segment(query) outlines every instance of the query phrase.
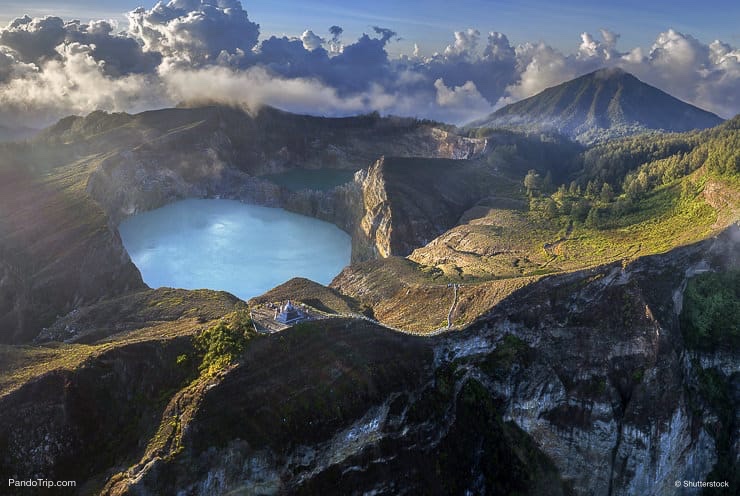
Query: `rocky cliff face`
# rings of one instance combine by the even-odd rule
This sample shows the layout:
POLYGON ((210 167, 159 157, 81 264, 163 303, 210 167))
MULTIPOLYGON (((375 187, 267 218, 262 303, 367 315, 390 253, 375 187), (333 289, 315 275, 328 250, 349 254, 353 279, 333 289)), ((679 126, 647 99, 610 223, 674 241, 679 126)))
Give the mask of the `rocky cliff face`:
POLYGON ((409 119, 384 119, 374 116, 340 119, 327 119, 290 115, 267 107, 256 116, 237 109, 215 107, 200 109, 171 109, 135 115, 94 113, 85 118, 68 118, 40 134, 32 145, 10 150, 12 158, 0 164, 1 209, 0 222, 0 342, 31 341, 46 325, 79 306, 144 287, 140 275, 125 253, 115 228, 125 217, 187 197, 229 198, 266 206, 281 207, 332 222, 354 235, 362 212, 362 192, 359 183, 342 186, 330 192, 306 191, 295 193, 279 187, 259 176, 296 167, 317 168, 328 167, 360 170, 384 153, 438 157, 468 158, 484 150, 485 141, 465 138, 409 119))
POLYGON ((76 480, 81 485, 120 463, 129 464, 127 457, 145 445, 164 407, 161 396, 187 379, 189 371, 184 367, 173 367, 176 357, 190 349, 190 338, 180 338, 168 341, 152 341, 119 347, 93 358, 73 371, 56 371, 45 375, 10 394, 0 398, 0 444, 3 448, 0 458, 0 470, 9 477, 18 479, 41 478, 56 480, 76 480))
MULTIPOLYGON (((453 224, 475 195, 471 170, 458 161, 437 159, 469 159, 484 152, 485 140, 465 138, 434 127, 416 125, 404 120, 391 119, 367 122, 355 119, 326 120, 277 114, 268 109, 265 116, 249 118, 228 113, 180 127, 138 146, 129 147, 107 156, 95 167, 87 181, 86 192, 100 204, 114 224, 135 213, 156 208, 173 201, 189 197, 229 198, 266 206, 279 207, 332 222, 354 237, 353 261, 408 252, 453 224), (327 192, 307 190, 294 192, 280 187, 260 176, 293 168, 342 168, 360 171, 385 153, 401 156, 426 156, 425 161, 393 159, 382 160, 356 177, 354 182, 327 192), (390 236, 391 216, 380 211, 387 177, 393 205, 396 209, 395 237, 390 236), (299 119, 307 119, 301 144, 293 142, 291 136, 277 133, 282 129, 295 127, 299 119), (439 202, 432 206, 428 196, 438 192, 435 183, 441 178, 449 180, 439 202), (418 189, 406 191, 400 182, 411 177, 415 180, 418 189), (374 218, 386 225, 378 232, 372 225, 374 218), (229 125, 248 134, 238 135, 229 125)), ((85 129, 82 121, 70 127, 85 129)), ((118 127, 108 133, 124 133, 118 127)))
POLYGON ((330 491, 343 494, 425 492, 486 492, 538 491, 542 494, 565 494, 553 466, 518 428, 501 420, 484 387, 477 381, 466 377, 459 388, 447 369, 435 370, 432 343, 389 332, 365 323, 337 320, 309 329, 255 342, 242 364, 198 391, 195 412, 180 404, 182 422, 181 453, 173 457, 163 453, 141 460, 133 469, 110 481, 103 494, 155 494, 177 487, 189 494, 221 494, 230 492, 312 494, 330 491))
MULTIPOLYGON (((161 415, 160 426, 171 426, 165 440, 138 438, 146 450, 123 443, 110 445, 110 471, 102 460, 92 463, 83 447, 73 449, 82 412, 68 407, 63 418, 54 413, 78 396, 47 394, 43 409, 29 392, 55 380, 56 375, 42 377, 0 400, 0 439, 60 455, 4 458, 5 473, 84 479, 89 472, 109 473, 107 481, 96 479, 104 494, 162 494, 177 489, 196 496, 234 491, 303 494, 323 492, 394 494, 406 492, 563 494, 676 495, 675 480, 706 480, 718 460, 719 433, 729 432, 730 459, 737 460, 737 431, 716 416, 701 378, 708 371, 737 386, 737 350, 697 355, 684 347, 677 315, 684 280, 698 271, 738 268, 736 228, 718 238, 660 255, 544 279, 512 294, 465 330, 434 338, 416 338, 384 330, 366 322, 341 319, 322 321, 269 337, 253 339, 237 365, 216 376, 202 377, 175 394, 164 409, 146 415, 161 415), (76 453, 78 464, 63 464, 60 457, 67 450, 76 453), (55 417, 53 435, 42 427, 55 417), (128 460, 129 468, 114 476, 110 474, 123 468, 120 460, 128 460)), ((162 390, 162 380, 173 376, 174 354, 188 351, 179 340, 173 351, 155 353, 159 374, 109 385, 108 408, 114 411, 131 395, 162 390)), ((138 370, 140 359, 123 350, 88 363, 65 379, 67 391, 86 391, 97 373, 110 379, 138 370)), ((121 429, 123 418, 108 415, 98 428, 86 424, 85 439, 102 440, 121 429)), ((735 418, 740 401, 736 394, 727 400, 735 418)), ((722 481, 731 474, 714 473, 722 481)))
POLYGON ((483 197, 494 180, 491 172, 482 165, 463 160, 454 160, 383 157, 372 165, 362 180, 363 214, 359 224, 355 262, 381 257, 385 258, 396 255, 406 256, 416 248, 424 245, 457 223, 461 215, 483 197))
MULTIPOLYGON (((382 155, 470 158, 484 152, 485 140, 469 139, 432 126, 417 124, 414 120, 376 118, 371 116, 341 119, 326 119, 292 115, 266 108, 254 117, 240 110, 216 107, 201 109, 173 109, 130 116, 110 116, 118 124, 124 119, 125 124, 104 126, 98 114, 47 131, 43 138, 48 142, 80 138, 92 132, 86 128, 95 124, 105 130, 84 141, 86 151, 113 150, 94 168, 87 183, 87 191, 103 208, 114 223, 134 213, 158 207, 168 202, 187 197, 225 197, 270 206, 293 205, 297 210, 303 203, 309 211, 316 208, 299 197, 295 198, 259 176, 297 168, 317 169, 322 168, 358 170, 365 168, 382 155)), ((327 215, 325 202, 317 211, 327 215)), ((316 194, 307 201, 315 202, 316 194)))

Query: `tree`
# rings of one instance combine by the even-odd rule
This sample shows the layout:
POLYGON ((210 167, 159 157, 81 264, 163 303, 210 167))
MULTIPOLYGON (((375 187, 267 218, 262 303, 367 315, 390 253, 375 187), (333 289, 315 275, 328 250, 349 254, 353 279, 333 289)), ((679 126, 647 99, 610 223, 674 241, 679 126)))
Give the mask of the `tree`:
POLYGON ((592 207, 588 213, 585 222, 585 226, 592 228, 599 228, 601 220, 600 215, 600 209, 597 207, 592 207))
POLYGON ((590 206, 588 202, 582 199, 577 201, 576 201, 572 208, 571 215, 574 219, 582 223, 588 215, 590 206))
POLYGON ((585 191, 585 196, 589 198, 595 198, 597 194, 597 186, 595 181, 589 181, 587 184, 585 191))
POLYGON ((545 210, 544 208, 545 216, 549 219, 555 219, 558 215, 558 208, 556 202, 552 198, 548 198, 545 203, 545 210))
POLYGON ((573 196, 580 196, 581 192, 581 190, 580 186, 576 181, 572 181, 570 184, 569 189, 569 194, 573 196))
POLYGON ((535 191, 539 191, 542 185, 542 181, 540 175, 534 170, 529 170, 527 174, 524 179, 524 185, 527 191, 527 194, 531 196, 535 191))
POLYGON ((559 210, 562 215, 570 216, 572 212, 573 205, 572 201, 568 199, 564 199, 561 205, 559 210))
POLYGON ((555 199, 562 201, 566 196, 567 194, 567 189, 565 185, 566 184, 561 184, 553 195, 555 199))
POLYGON ((601 201, 605 203, 608 203, 612 201, 614 197, 614 192, 612 188, 609 183, 605 182, 602 187, 600 195, 601 201))

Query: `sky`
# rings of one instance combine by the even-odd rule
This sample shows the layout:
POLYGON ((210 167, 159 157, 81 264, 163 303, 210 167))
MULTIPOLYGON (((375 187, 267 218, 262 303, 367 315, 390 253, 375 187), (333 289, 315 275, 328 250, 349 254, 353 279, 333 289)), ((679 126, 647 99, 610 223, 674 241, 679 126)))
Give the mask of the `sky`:
MULTIPOLYGON (((251 18, 258 22, 265 33, 298 36, 307 29, 324 34, 331 25, 341 25, 349 36, 358 37, 376 24, 395 30, 402 38, 395 50, 400 51, 417 42, 427 56, 446 47, 452 32, 473 27, 484 33, 491 30, 503 32, 515 43, 533 40, 543 40, 563 51, 572 50, 579 42, 578 34, 583 31, 597 31, 604 28, 619 32, 625 45, 648 47, 653 43, 655 34, 669 28, 689 33, 707 43, 718 39, 740 45, 740 2, 724 0, 711 2, 711 8, 695 0, 670 0, 648 1, 631 0, 600 2, 577 0, 558 1, 536 0, 503 1, 493 0, 459 0, 453 3, 448 0, 384 0, 366 1, 328 0, 308 2, 304 0, 252 0, 243 4, 251 18)), ((125 13, 140 7, 151 7, 153 3, 140 0, 67 0, 63 2, 44 0, 0 1, 0 24, 6 24, 14 18, 27 14, 33 16, 56 15, 69 19, 110 19, 118 21, 122 29, 128 28, 125 13)))
POLYGON ((154 0, 66 0, 1 0, 0 5, 0 125, 44 125, 71 113, 82 114, 98 109, 131 112, 174 105, 182 101, 215 101, 252 106, 270 104, 287 110, 323 115, 344 115, 377 110, 382 113, 430 118, 458 124, 477 119, 504 105, 601 67, 617 66, 679 98, 728 118, 740 111, 740 2, 714 1, 709 4, 684 0, 599 2, 527 0, 505 2, 496 0, 422 1, 285 0, 168 0, 156 5, 154 0))

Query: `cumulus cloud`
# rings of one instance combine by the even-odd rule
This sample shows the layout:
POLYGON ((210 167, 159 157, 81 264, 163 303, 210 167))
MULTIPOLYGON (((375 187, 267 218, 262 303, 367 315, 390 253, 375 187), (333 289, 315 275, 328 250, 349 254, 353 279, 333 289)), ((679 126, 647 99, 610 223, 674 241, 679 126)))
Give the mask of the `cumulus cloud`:
POLYGON ((454 121, 475 119, 486 116, 493 110, 490 103, 481 95, 476 86, 472 81, 468 81, 463 85, 451 88, 447 87, 442 79, 437 79, 434 84, 436 91, 436 103, 444 109, 450 109, 452 120, 454 121))
POLYGON ((35 65, 22 62, 17 52, 6 46, 0 46, 0 84, 5 83, 14 79, 20 79, 37 71, 37 67, 35 65))
POLYGON ((54 48, 64 41, 66 32, 64 21, 58 17, 49 17, 33 19, 27 15, 21 18, 15 18, 0 34, 0 43, 16 51, 24 62, 38 62, 48 58, 55 58, 57 54, 54 48))
POLYGON ((259 35, 259 25, 252 22, 238 0, 172 0, 167 3, 160 1, 150 10, 141 7, 128 14, 130 33, 141 40, 146 50, 150 52, 159 52, 172 64, 198 66, 235 56, 243 57, 248 54, 257 43, 259 35))
POLYGON ((305 30, 301 36, 301 40, 305 49, 311 51, 321 48, 325 41, 324 39, 318 36, 311 30, 305 30))
POLYGON ((740 112, 740 50, 720 41, 705 45, 694 37, 671 29, 659 34, 649 53, 640 60, 627 60, 620 65, 645 81, 658 87, 677 97, 727 117, 740 112))
POLYGON ((334 24, 323 35, 308 28, 297 36, 267 36, 259 43, 259 25, 251 20, 239 0, 172 0, 130 12, 128 32, 121 32, 112 21, 67 22, 57 17, 20 17, 0 31, 0 117, 6 124, 12 119, 54 119, 69 113, 85 113, 96 109, 133 111, 171 105, 184 100, 210 100, 254 106, 269 104, 293 111, 327 115, 341 115, 372 111, 437 119, 460 124, 485 115, 496 108, 601 67, 619 67, 680 98, 728 117, 740 111, 740 49, 719 40, 706 44, 689 35, 670 29, 658 34, 652 47, 619 50, 620 34, 606 29, 574 37, 573 53, 566 54, 543 42, 512 44, 504 33, 466 29, 455 32, 443 50, 425 58, 416 44, 413 53, 390 59, 386 48, 399 36, 391 28, 378 26, 354 40, 342 40, 343 28, 334 24))
POLYGON ((158 106, 162 101, 164 94, 156 77, 136 74, 113 78, 105 73, 103 62, 95 60, 90 46, 73 42, 57 46, 57 57, 50 58, 39 67, 25 70, 21 77, 11 79, 0 86, 0 119, 6 122, 16 122, 22 124, 32 124, 49 121, 71 113, 90 112, 97 109, 139 111, 158 106))
POLYGON ((145 53, 137 41, 129 36, 113 34, 114 25, 107 21, 95 21, 85 24, 79 21, 65 22, 59 17, 48 17, 35 19, 25 16, 12 21, 5 29, 0 30, 0 45, 13 50, 19 60, 25 63, 40 65, 49 60, 62 60, 58 47, 62 45, 76 43, 90 47, 93 59, 98 62, 104 62, 102 66, 107 75, 120 76, 135 73, 150 73, 161 63, 161 56, 157 53, 145 53))

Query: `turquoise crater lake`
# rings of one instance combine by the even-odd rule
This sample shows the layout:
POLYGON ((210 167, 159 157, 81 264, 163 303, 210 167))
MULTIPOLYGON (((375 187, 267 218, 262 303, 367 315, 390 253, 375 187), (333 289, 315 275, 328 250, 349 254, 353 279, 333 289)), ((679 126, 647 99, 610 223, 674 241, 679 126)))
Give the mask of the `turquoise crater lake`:
POLYGON ((279 209, 244 204, 238 201, 189 199, 177 202, 158 209, 133 216, 121 223, 119 230, 123 243, 135 265, 139 268, 145 283, 151 287, 171 287, 189 289, 210 289, 227 291, 245 300, 258 295, 294 277, 304 277, 326 285, 350 262, 351 241, 348 235, 332 224, 279 209))

